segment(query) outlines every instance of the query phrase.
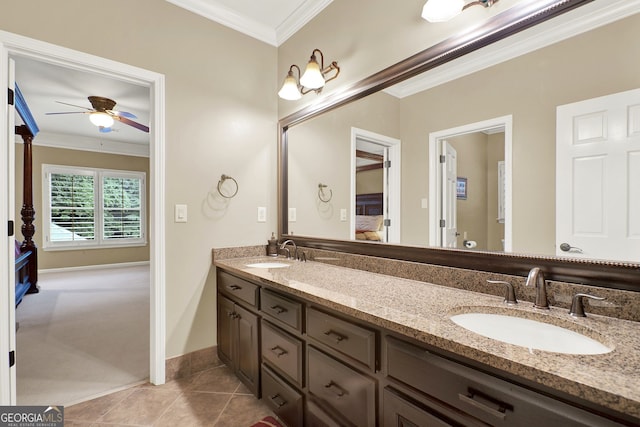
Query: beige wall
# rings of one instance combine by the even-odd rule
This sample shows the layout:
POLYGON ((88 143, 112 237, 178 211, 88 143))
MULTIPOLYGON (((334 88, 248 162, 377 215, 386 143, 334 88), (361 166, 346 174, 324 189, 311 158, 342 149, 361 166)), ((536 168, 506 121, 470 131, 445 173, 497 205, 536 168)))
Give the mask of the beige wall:
POLYGON ((640 87, 640 46, 637 42, 637 30, 640 26, 640 16, 634 16, 546 48, 404 99, 401 103, 403 160, 403 183, 410 177, 419 184, 410 187, 404 186, 402 199, 403 243, 413 244, 428 241, 428 228, 423 211, 415 208, 416 201, 428 195, 428 147, 426 143, 429 133, 506 115, 513 115, 513 251, 542 254, 555 254, 555 122, 556 106, 640 87), (613 39, 618 48, 610 48, 613 39))
POLYGON ((164 74, 166 79, 166 225, 166 300, 167 358, 213 345, 216 341, 215 290, 214 270, 211 264, 211 248, 265 243, 276 227, 276 197, 277 49, 163 1, 151 0, 112 0, 105 2, 74 0, 55 2, 44 0, 12 0, 4 2, 0 16, 0 29, 164 74), (231 175, 239 182, 239 194, 224 206, 211 195, 221 174, 231 175), (189 223, 173 223, 173 205, 187 203, 189 223), (267 223, 256 223, 257 206, 267 206, 267 223))
POLYGON ((381 168, 377 169, 369 170, 358 172, 356 174, 356 195, 362 194, 379 193, 383 192, 384 169, 381 168))
POLYGON ((360 101, 367 106, 364 110, 359 105, 351 104, 290 129, 289 137, 289 207, 297 209, 297 222, 289 222, 289 231, 294 234, 342 239, 349 239, 349 221, 340 221, 340 209, 345 209, 349 212, 351 204, 350 191, 351 132, 353 127, 395 138, 399 135, 398 99, 381 92, 360 101), (333 199, 328 203, 319 203, 317 195, 319 182, 329 185, 333 192, 333 199))
POLYGON ((278 50, 278 65, 277 84, 281 85, 291 64, 297 64, 303 71, 314 47, 321 49, 325 55, 325 66, 331 61, 337 61, 341 69, 340 76, 325 87, 321 95, 307 94, 298 102, 279 100, 279 117, 283 117, 329 94, 340 91, 349 85, 421 51, 450 36, 459 32, 461 28, 469 28, 479 21, 504 11, 524 0, 502 0, 488 9, 479 7, 471 8, 447 23, 431 24, 420 17, 425 0, 405 0, 391 3, 387 0, 351 0, 349 1, 334 1, 319 15, 286 41, 278 50))
POLYGON ((477 241, 477 250, 486 250, 488 237, 486 228, 488 209, 487 191, 488 185, 487 155, 488 151, 487 135, 481 132, 476 132, 448 139, 447 141, 453 146, 457 153, 457 176, 467 178, 467 199, 457 199, 456 203, 457 209, 457 230, 460 235, 457 240, 457 247, 462 249, 465 234, 468 240, 477 241))
MULTIPOLYGON (((96 168, 145 172, 146 176, 146 194, 149 195, 149 158, 126 156, 47 147, 34 145, 33 150, 33 199, 36 218, 34 223, 36 230, 34 241, 39 249, 38 254, 38 270, 47 269, 121 263, 126 262, 149 261, 149 245, 137 247, 129 247, 102 249, 69 250, 43 250, 42 233, 39 231, 43 229, 42 222, 42 164, 69 166, 80 166, 96 168)), ((22 202, 23 180, 23 143, 16 143, 16 211, 15 218, 20 218, 20 211, 22 202)), ((147 196, 147 229, 146 234, 148 237, 149 198, 147 196)), ((17 238, 22 240, 22 235, 17 230, 17 238)))

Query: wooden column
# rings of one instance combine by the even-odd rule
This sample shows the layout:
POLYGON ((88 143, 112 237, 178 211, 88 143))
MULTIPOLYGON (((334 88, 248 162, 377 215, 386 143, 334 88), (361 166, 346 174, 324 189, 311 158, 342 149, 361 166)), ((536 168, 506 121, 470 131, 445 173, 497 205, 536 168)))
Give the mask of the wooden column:
POLYGON ((37 285, 38 276, 37 269, 37 248, 33 239, 35 232, 35 227, 33 223, 35 219, 35 210, 33 204, 32 161, 32 146, 33 136, 25 124, 21 126, 16 126, 16 134, 21 135, 24 143, 23 170, 23 203, 21 211, 21 216, 23 223, 21 227, 21 231, 24 239, 21 245, 21 253, 31 251, 29 266, 29 278, 31 285, 27 293, 36 293, 40 291, 37 285))

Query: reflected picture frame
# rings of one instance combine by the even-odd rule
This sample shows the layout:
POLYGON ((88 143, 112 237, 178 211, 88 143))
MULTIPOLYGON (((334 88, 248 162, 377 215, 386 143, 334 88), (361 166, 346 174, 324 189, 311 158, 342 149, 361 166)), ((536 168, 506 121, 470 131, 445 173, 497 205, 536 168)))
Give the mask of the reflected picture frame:
POLYGON ((467 178, 463 177, 457 177, 456 184, 456 195, 457 199, 464 200, 468 199, 467 198, 467 178))

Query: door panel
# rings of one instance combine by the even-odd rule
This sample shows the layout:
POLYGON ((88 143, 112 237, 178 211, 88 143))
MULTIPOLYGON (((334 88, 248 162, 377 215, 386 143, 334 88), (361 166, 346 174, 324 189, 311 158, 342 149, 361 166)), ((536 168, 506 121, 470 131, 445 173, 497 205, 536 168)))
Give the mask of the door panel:
POLYGON ((442 232, 442 246, 449 248, 457 248, 457 180, 457 153, 453 146, 443 140, 442 143, 442 152, 445 160, 442 165, 442 181, 443 185, 442 192, 442 213, 441 218, 444 219, 444 227, 441 228, 442 232))
POLYGON ((556 254, 598 259, 611 259, 623 261, 636 261, 640 258, 640 90, 637 89, 557 107, 556 178, 556 254))

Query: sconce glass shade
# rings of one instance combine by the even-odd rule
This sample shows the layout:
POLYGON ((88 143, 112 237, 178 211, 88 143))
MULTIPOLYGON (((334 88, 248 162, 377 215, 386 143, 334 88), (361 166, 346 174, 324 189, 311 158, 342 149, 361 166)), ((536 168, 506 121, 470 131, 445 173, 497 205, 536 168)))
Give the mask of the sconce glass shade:
POLYGON ((304 87, 310 89, 319 89, 325 85, 325 80, 315 56, 314 54, 308 63, 304 73, 300 79, 300 84, 304 87))
POLYGON ((111 127, 114 123, 114 119, 108 114, 104 112, 92 112, 89 117, 90 121, 96 126, 107 128, 111 127))
POLYGON ((449 20, 461 13, 464 6, 464 0, 427 0, 423 8, 421 17, 430 22, 444 22, 449 20))
POLYGON ((286 100, 296 100, 301 99, 302 95, 299 89, 298 84, 296 79, 291 71, 289 71, 287 76, 284 81, 283 85, 278 94, 279 97, 286 100))

